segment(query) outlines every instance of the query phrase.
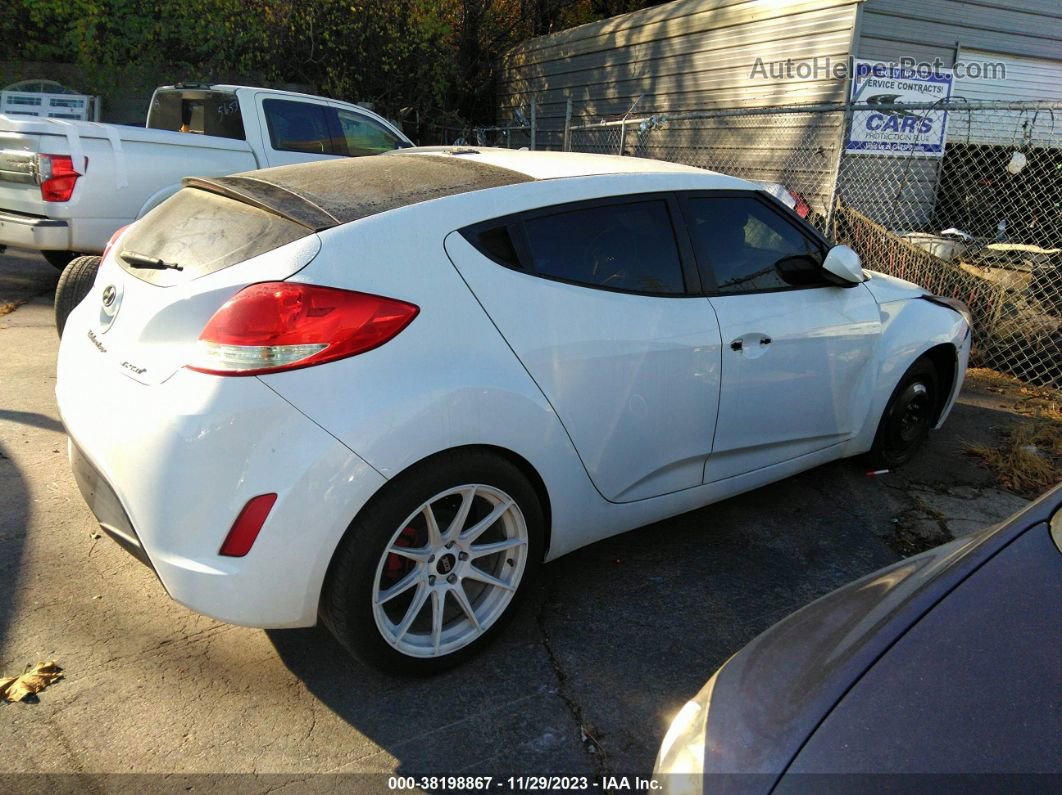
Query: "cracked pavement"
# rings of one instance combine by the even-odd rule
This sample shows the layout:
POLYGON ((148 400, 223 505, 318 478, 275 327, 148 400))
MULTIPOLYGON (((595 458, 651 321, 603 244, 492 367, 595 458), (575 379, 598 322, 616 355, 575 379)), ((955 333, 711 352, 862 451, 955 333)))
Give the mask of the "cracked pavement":
POLYGON ((505 635, 483 655, 457 670, 429 680, 397 680, 353 663, 323 629, 265 631, 224 625, 192 613, 168 599, 152 573, 97 532, 66 465, 66 445, 53 397, 56 342, 50 299, 58 273, 37 256, 0 256, 0 304, 24 302, 0 321, 0 670, 19 674, 28 663, 55 658, 65 670, 66 679, 41 693, 38 704, 0 705, 0 773, 66 773, 70 790, 109 791, 134 785, 101 773, 177 774, 170 785, 246 772, 268 775, 249 791, 303 791, 318 773, 642 775, 648 776, 668 720, 726 658, 771 624, 820 595, 912 552, 1001 520, 1026 502, 1004 491, 962 450, 964 442, 990 444, 1015 417, 997 396, 971 383, 946 426, 908 468, 869 478, 855 461, 837 462, 742 496, 595 544, 544 567, 540 581, 505 635))

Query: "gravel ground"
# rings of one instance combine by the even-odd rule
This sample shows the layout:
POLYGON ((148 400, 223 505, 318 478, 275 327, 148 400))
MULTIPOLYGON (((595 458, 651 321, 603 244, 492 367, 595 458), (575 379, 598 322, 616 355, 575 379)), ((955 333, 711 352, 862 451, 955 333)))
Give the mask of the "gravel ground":
MULTIPOLYGON (((0 671, 16 675, 33 661, 55 659, 65 670, 65 679, 41 693, 37 704, 0 704, 0 774, 66 773, 66 778, 46 780, 50 789, 102 791, 145 788, 149 780, 112 774, 178 774, 149 783, 178 791, 223 782, 249 790, 300 789, 337 779, 312 778, 318 773, 648 775, 668 720, 724 660, 764 629, 802 604, 900 557, 998 521, 1026 503, 1003 490, 963 451, 964 443, 992 444, 1015 419, 1006 397, 971 382, 948 423, 903 471, 871 479, 854 461, 833 463, 745 495, 595 544, 545 567, 538 588, 502 639, 474 662, 435 679, 411 682, 366 670, 349 660, 324 629, 265 631, 222 625, 170 602, 153 575, 107 539, 101 538, 67 468, 65 439, 53 398, 56 347, 50 300, 58 274, 39 257, 7 254, 0 265, 0 671), (224 778, 250 772, 264 777, 224 778)), ((0 788, 32 789, 32 778, 2 777, 0 788)), ((384 777, 349 779, 365 788, 386 789, 384 777)))

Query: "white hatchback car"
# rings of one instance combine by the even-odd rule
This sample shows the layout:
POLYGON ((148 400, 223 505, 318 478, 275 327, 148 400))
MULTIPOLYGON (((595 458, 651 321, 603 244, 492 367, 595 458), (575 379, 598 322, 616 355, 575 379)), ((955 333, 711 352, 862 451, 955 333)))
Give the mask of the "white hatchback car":
POLYGON ((795 214, 753 184, 700 169, 636 158, 501 150, 415 149, 376 157, 288 166, 229 177, 187 180, 183 189, 113 240, 91 292, 69 317, 59 355, 57 393, 78 484, 105 531, 153 568, 170 596, 193 609, 231 623, 265 627, 312 626, 320 617, 355 656, 383 668, 424 674, 463 659, 497 632, 541 563, 600 539, 737 494, 837 458, 870 452, 875 466, 898 466, 947 414, 961 386, 972 334, 965 307, 888 276, 864 273, 853 251, 831 245, 795 214))

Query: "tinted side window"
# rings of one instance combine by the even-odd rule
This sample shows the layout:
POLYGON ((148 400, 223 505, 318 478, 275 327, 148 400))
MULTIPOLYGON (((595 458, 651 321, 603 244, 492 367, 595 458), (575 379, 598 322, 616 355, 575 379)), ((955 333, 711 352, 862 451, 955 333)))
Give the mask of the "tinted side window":
POLYGON ((708 265, 714 274, 716 287, 720 292, 741 292, 827 284, 821 273, 822 250, 818 243, 755 197, 727 197, 693 198, 687 200, 687 219, 690 233, 699 261, 708 265))
POLYGON ((653 200, 632 203, 603 205, 525 219, 524 228, 535 271, 540 275, 591 286, 630 291, 667 294, 682 293, 684 289, 680 258, 666 201, 653 200))
POLYGON ((332 110, 337 114, 338 122, 349 156, 360 156, 377 154, 398 148, 400 139, 389 130, 371 118, 354 112, 342 110, 332 110))
POLYGON ((275 99, 267 99, 263 103, 272 149, 279 151, 291 151, 315 154, 346 154, 335 150, 329 129, 327 111, 326 107, 309 103, 275 99))

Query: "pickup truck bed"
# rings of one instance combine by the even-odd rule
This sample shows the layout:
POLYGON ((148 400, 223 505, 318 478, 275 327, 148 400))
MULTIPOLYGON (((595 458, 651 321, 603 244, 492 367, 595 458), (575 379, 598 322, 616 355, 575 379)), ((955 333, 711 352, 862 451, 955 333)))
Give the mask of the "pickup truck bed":
POLYGON ((405 135, 385 119, 360 106, 326 98, 269 89, 226 85, 161 87, 154 93, 144 128, 46 118, 0 115, 0 250, 6 246, 40 250, 54 264, 61 266, 76 253, 101 253, 114 231, 136 220, 177 191, 184 177, 216 177, 272 166, 376 153, 413 145, 405 135))

